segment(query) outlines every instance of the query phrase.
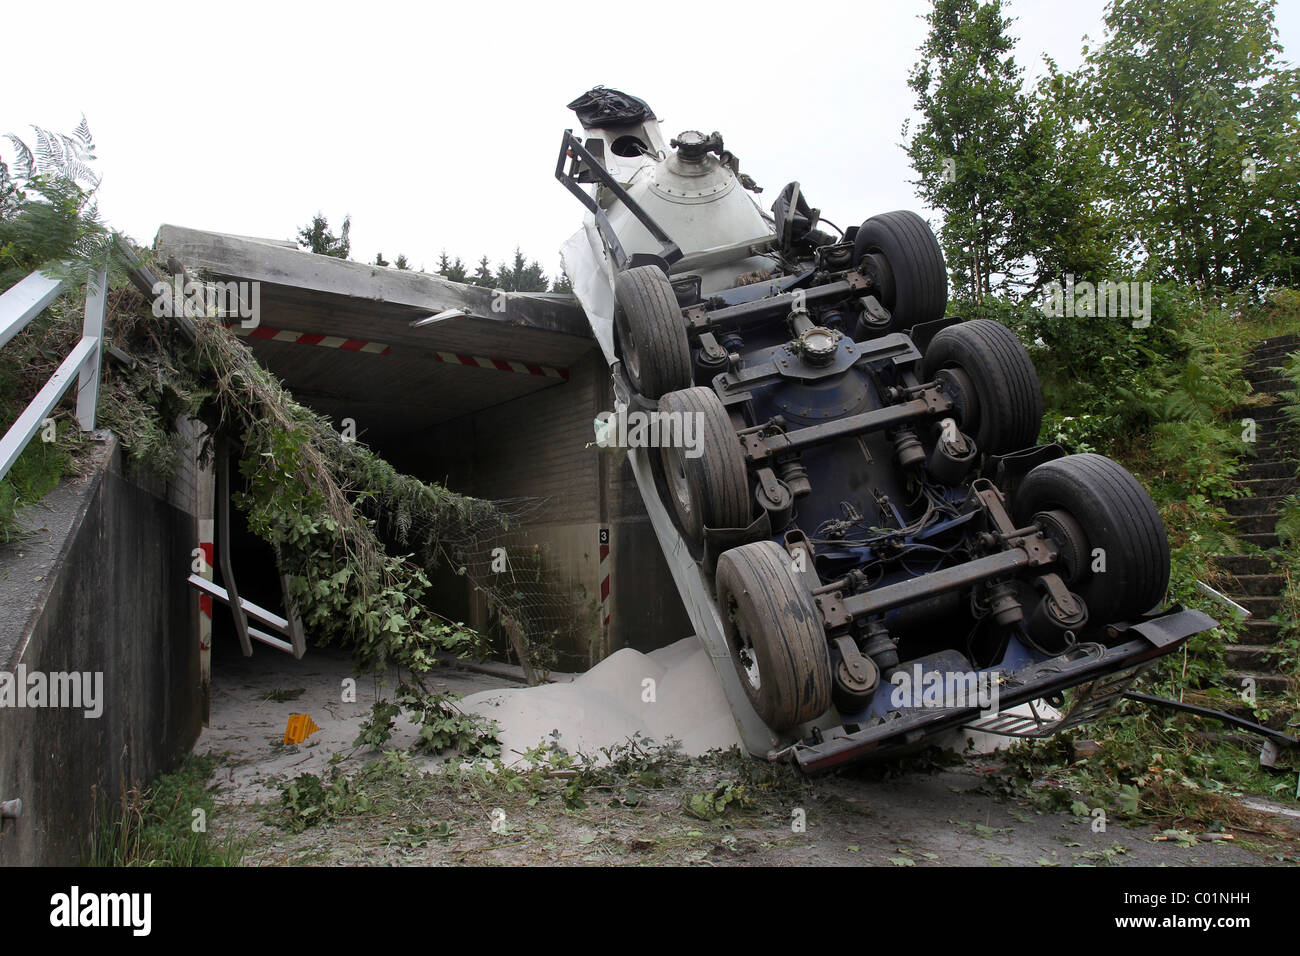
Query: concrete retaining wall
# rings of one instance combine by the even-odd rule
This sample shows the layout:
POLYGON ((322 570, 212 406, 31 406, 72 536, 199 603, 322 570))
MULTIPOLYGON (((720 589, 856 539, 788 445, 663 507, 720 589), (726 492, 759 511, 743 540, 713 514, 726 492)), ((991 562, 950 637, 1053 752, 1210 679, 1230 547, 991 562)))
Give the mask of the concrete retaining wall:
POLYGON ((102 675, 102 715, 88 719, 83 709, 0 706, 0 801, 22 798, 21 817, 4 821, 0 834, 0 865, 78 864, 91 826, 92 790, 116 800, 124 788, 142 785, 180 761, 197 738, 203 717, 197 638, 197 604, 185 581, 196 541, 193 517, 170 500, 166 489, 147 490, 124 475, 122 456, 115 439, 103 444, 90 474, 60 486, 31 512, 45 527, 31 539, 0 549, 0 600, 5 606, 0 635, 0 658, 5 673, 76 672, 102 675))

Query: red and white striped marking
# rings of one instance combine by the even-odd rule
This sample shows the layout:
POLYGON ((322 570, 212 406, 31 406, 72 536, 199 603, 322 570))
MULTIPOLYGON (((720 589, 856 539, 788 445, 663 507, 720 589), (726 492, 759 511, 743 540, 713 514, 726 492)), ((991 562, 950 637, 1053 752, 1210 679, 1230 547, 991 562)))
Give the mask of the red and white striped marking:
POLYGON ((392 353, 389 344, 321 334, 277 329, 261 326, 246 328, 236 322, 226 322, 225 325, 238 336, 251 338, 296 343, 359 352, 386 355, 392 353))
POLYGON ((435 358, 438 362, 524 374, 565 380, 569 379, 569 370, 530 363, 447 352, 434 352, 435 358))
MULTIPOLYGON (((214 546, 214 519, 198 519, 198 544, 204 559, 204 568, 200 575, 211 582, 213 578, 214 546)), ((211 644, 212 618, 213 608, 211 594, 200 592, 199 597, 200 616, 199 621, 199 645, 202 652, 210 651, 211 644)))
POLYGON ((599 554, 601 578, 600 590, 601 596, 601 605, 604 626, 608 628, 610 621, 610 606, 609 601, 611 590, 610 561, 609 563, 610 547, 609 543, 600 543, 599 548, 599 554))
MULTIPOLYGON (((238 336, 256 339, 286 342, 383 355, 391 354, 391 347, 384 343, 265 327, 246 328, 234 321, 223 323, 238 336)), ((567 382, 570 374, 569 370, 532 363, 449 352, 434 352, 434 359, 441 363, 556 379, 567 382)))

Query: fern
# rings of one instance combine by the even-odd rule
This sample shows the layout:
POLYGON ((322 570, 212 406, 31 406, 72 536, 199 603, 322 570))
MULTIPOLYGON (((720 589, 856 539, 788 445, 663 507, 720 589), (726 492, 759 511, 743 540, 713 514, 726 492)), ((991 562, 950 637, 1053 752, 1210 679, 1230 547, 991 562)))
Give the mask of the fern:
POLYGON ((83 113, 79 124, 74 131, 74 135, 81 143, 90 158, 94 158, 93 154, 95 146, 85 115, 83 113))
POLYGON ((410 503, 405 499, 398 503, 394 525, 394 533, 399 543, 404 544, 408 543, 412 523, 410 503))
POLYGON ((26 143, 13 134, 4 134, 11 143, 18 154, 15 165, 15 174, 19 180, 31 180, 36 174, 36 158, 26 143))
MULTIPOLYGON (((1279 367, 1284 377, 1290 382, 1292 387, 1279 393, 1279 397, 1288 403, 1282 412, 1285 417, 1284 427, 1293 437, 1300 438, 1300 350, 1289 354, 1279 367)), ((1290 495, 1282 504, 1281 513, 1277 526, 1277 533, 1284 542, 1289 542, 1293 548, 1300 545, 1300 491, 1290 495)))
POLYGON ((1293 547, 1300 546, 1300 493, 1293 493, 1283 502, 1279 519, 1275 530, 1283 542, 1287 542, 1293 547))
POLYGON ((70 260, 75 264, 72 272, 79 280, 82 273, 89 273, 90 262, 102 263, 108 239, 94 197, 100 181, 89 165, 95 161, 94 141, 84 115, 73 135, 57 134, 35 126, 35 148, 11 133, 5 136, 16 154, 12 169, 0 162, 0 290, 6 289, 33 270, 70 260))
POLYGON ((83 185, 92 193, 100 184, 100 177, 95 174, 90 165, 96 160, 94 140, 84 114, 73 135, 56 133, 33 125, 36 138, 35 150, 14 134, 5 134, 17 154, 14 171, 18 180, 59 179, 83 185))
POLYGON ((1289 430, 1294 434, 1300 434, 1300 351, 1290 353, 1280 368, 1283 375, 1291 384, 1292 388, 1279 393, 1279 397, 1288 404, 1283 410, 1289 430))

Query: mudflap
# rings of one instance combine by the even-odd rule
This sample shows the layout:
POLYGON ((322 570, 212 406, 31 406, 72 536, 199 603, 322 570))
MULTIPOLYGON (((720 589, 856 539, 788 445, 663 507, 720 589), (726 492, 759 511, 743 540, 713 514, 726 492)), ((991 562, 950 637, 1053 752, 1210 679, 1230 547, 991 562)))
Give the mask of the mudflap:
POLYGON ((708 527, 704 528, 703 565, 710 577, 716 572, 718 559, 724 552, 748 543, 770 539, 772 535, 771 523, 769 513, 765 511, 745 529, 716 529, 708 527))

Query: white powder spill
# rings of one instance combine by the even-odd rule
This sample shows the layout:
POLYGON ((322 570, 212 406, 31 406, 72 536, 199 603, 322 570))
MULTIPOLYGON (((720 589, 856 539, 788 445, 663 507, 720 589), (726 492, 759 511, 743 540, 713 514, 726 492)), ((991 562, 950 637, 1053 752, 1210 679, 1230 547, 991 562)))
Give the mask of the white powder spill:
POLYGON ((683 752, 691 756, 742 744, 725 695, 701 641, 692 636, 647 654, 623 648, 570 682, 483 691, 467 697, 459 703, 462 708, 498 722, 504 758, 508 759, 548 740, 558 730, 558 743, 569 751, 597 757, 601 748, 621 744, 636 733, 662 744, 673 738, 680 742, 683 752))
MULTIPOLYGON (((496 721, 506 762, 558 734, 559 745, 597 759, 601 748, 622 744, 637 733, 661 744, 674 737, 688 756, 698 756, 710 750, 743 746, 724 692, 702 644, 693 636, 647 654, 624 648, 570 681, 523 688, 506 688, 481 691, 461 700, 461 708, 496 721)), ((958 751, 987 754, 1006 747, 1014 739, 964 728, 937 737, 933 743, 958 751)), ((1040 701, 1037 705, 1040 715, 1053 719, 1060 714, 1040 701)), ((1021 705, 1010 712, 1028 716, 1028 705, 1021 705)))

